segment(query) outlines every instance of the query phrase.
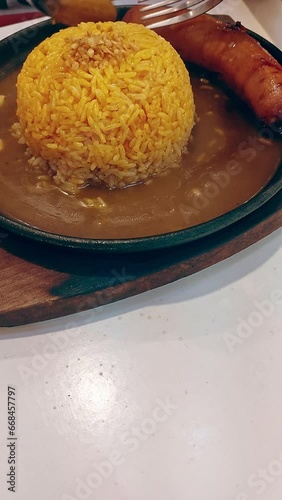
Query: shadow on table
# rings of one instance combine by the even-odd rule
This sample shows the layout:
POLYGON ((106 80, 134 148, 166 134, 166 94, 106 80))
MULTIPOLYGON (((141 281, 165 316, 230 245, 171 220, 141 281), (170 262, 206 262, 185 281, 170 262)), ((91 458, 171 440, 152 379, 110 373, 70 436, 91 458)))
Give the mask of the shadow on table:
MULTIPOLYGON (((122 302, 122 315, 150 305, 150 307, 173 303, 179 301, 179 290, 181 286, 181 300, 185 301, 194 299, 209 294, 226 287, 239 280, 258 269, 274 255, 281 247, 281 241, 282 237, 281 230, 266 239, 253 245, 233 257, 193 275, 186 278, 185 287, 178 282, 171 283, 169 287, 162 288, 161 293, 157 296, 149 292, 145 295, 140 295, 137 300, 134 297, 130 300, 122 302)), ((120 311, 116 303, 111 306, 99 307, 96 309, 85 311, 78 318, 78 314, 43 322, 39 323, 12 328, 6 328, 0 329, 0 340, 8 339, 12 340, 24 336, 35 336, 44 333, 51 333, 60 330, 64 330, 68 325, 79 326, 83 331, 83 327, 92 323, 95 324, 102 320, 106 320, 119 315, 120 311)), ((68 262, 61 266, 64 269, 68 268, 68 262)), ((100 269, 100 275, 104 280, 103 274, 101 266, 100 269)), ((40 260, 41 264, 44 259, 41 254, 40 260)), ((100 266, 101 264, 102 256, 98 260, 100 266)), ((89 281, 89 291, 91 288, 91 281, 89 281)), ((34 245, 38 249, 41 245, 34 245)), ((92 255, 92 259, 96 257, 92 255)), ((142 268, 142 262, 140 264, 142 268)))

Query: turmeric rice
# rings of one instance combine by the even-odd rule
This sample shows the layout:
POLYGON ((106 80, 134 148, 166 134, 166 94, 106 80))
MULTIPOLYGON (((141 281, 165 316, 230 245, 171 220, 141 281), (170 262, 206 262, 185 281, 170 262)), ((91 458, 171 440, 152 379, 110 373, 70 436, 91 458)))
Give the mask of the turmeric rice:
POLYGON ((178 164, 189 139, 194 123, 195 112, 193 94, 187 69, 177 52, 163 38, 143 26, 121 22, 89 22, 62 30, 39 44, 28 56, 18 77, 17 86, 17 115, 19 123, 15 124, 14 131, 20 141, 28 146, 30 164, 48 170, 56 185, 68 192, 75 193, 77 189, 90 183, 105 184, 110 188, 123 187, 140 182, 178 164))

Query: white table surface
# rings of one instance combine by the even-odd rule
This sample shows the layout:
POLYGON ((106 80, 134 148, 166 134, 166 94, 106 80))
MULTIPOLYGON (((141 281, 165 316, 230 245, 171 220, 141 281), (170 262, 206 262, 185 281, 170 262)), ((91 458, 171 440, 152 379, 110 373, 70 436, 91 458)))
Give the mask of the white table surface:
MULTIPOLYGON (((197 274, 153 291, 94 310, 64 318, 12 329, 0 328, 0 499, 28 500, 282 500, 282 231, 280 230, 230 259, 197 274), (7 385, 17 387, 16 494, 7 490, 8 455, 7 440, 7 385)), ((280 0, 261 1, 249 1, 226 0, 221 7, 224 11, 282 47, 281 33, 276 27, 282 21, 280 0)), ((21 26, 0 28, 0 37, 5 36, 21 26)))

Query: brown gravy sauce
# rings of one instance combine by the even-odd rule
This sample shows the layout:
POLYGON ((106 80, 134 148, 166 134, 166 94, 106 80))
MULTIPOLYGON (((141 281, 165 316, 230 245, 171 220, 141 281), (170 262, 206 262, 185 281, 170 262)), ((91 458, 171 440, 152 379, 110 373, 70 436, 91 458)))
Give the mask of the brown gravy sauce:
POLYGON ((82 189, 77 197, 69 196, 53 186, 44 188, 39 186, 37 176, 28 164, 24 146, 18 144, 16 140, 11 136, 10 127, 16 120, 16 71, 0 82, 0 94, 8 97, 1 107, 0 137, 4 142, 4 149, 0 153, 0 213, 14 219, 53 233, 70 236, 104 239, 138 237, 165 233, 189 227, 207 221, 227 212, 244 203, 256 194, 268 183, 278 166, 282 156, 282 144, 278 141, 265 141, 251 122, 236 107, 236 103, 219 88, 196 73, 191 75, 198 118, 187 153, 183 158, 181 167, 170 171, 164 175, 150 180, 148 184, 141 184, 120 190, 110 190, 100 187, 89 187, 82 189), (100 197, 105 206, 98 208, 85 206, 85 202, 100 197))

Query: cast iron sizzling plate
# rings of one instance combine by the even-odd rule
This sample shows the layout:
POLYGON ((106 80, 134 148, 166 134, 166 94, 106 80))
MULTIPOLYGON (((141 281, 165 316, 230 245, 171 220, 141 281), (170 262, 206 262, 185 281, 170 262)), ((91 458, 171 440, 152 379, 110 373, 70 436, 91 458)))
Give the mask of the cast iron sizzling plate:
MULTIPOLYGON (((64 247, 82 249, 94 251, 121 252, 144 251, 171 247, 202 238, 228 227, 256 210, 282 190, 282 160, 276 173, 264 189, 244 204, 229 212, 207 222, 181 230, 164 234, 130 239, 106 239, 108 240, 72 237, 55 234, 40 230, 22 222, 18 222, 0 214, 0 224, 7 229, 20 235, 42 242, 49 243, 64 247)), ((21 65, 31 50, 47 37, 64 27, 59 25, 52 25, 50 21, 45 21, 16 33, 0 42, 0 79, 4 78, 11 72, 21 65)), ((250 35, 254 37, 282 65, 282 52, 271 43, 249 30, 250 35)))

